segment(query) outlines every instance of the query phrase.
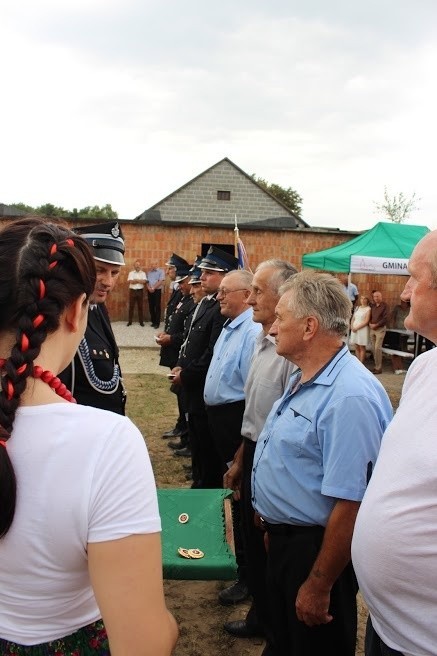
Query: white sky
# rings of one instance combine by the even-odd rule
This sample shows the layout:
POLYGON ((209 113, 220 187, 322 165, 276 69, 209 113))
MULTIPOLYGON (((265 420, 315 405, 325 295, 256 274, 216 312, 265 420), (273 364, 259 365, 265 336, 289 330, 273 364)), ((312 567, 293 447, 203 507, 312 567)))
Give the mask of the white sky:
POLYGON ((409 222, 437 228, 436 139, 437 95, 437 4, 436 0, 222 0, 3 0, 0 6, 0 203, 22 202, 35 206, 49 202, 67 209, 110 203, 122 219, 132 218, 226 156, 248 173, 296 190, 303 197, 302 216, 311 226, 329 226, 353 230, 371 228, 379 219, 373 202, 383 200, 384 185, 392 193, 415 194, 421 199, 409 222))

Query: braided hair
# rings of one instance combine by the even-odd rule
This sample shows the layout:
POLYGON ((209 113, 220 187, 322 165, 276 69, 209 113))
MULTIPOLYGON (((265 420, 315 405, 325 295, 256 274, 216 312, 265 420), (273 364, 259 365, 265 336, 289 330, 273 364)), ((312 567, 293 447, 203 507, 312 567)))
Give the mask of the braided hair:
POLYGON ((26 218, 10 223, 0 231, 0 335, 12 337, 12 346, 9 356, 0 362, 0 538, 4 537, 12 524, 16 502, 16 482, 14 470, 6 446, 11 435, 17 409, 20 404, 20 398, 26 387, 27 378, 33 373, 33 365, 48 334, 56 331, 60 324, 60 316, 66 308, 84 293, 88 299, 94 290, 96 274, 94 260, 90 249, 85 240, 61 224, 45 223, 42 219, 26 218))

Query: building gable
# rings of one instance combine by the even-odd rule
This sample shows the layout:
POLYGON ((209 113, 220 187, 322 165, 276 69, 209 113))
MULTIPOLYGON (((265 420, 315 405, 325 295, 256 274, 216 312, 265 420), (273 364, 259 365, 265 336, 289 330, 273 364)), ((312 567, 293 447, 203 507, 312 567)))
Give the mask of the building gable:
POLYGON ((271 194, 266 191, 247 174, 227 158, 225 158, 205 171, 144 212, 134 219, 153 224, 161 222, 168 223, 203 224, 220 226, 233 224, 236 216, 239 225, 266 225, 266 227, 287 227, 291 228, 310 227, 304 221, 271 194))

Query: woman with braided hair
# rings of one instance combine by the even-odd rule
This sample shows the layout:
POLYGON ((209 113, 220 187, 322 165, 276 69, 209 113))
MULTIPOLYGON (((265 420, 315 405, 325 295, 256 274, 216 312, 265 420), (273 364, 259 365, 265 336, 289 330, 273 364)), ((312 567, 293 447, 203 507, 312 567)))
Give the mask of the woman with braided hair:
POLYGON ((63 226, 25 218, 9 224, 0 231, 0 654, 22 656, 133 656, 170 655, 176 641, 177 627, 165 604, 163 591, 159 517, 154 479, 144 439, 128 418, 110 412, 77 404, 57 376, 71 360, 85 331, 89 298, 95 286, 94 258, 86 241, 63 226))

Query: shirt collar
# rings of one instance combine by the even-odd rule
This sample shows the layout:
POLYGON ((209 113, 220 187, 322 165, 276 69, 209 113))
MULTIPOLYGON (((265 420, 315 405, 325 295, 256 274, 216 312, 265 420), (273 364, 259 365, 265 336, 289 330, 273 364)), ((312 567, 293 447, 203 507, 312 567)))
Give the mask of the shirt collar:
POLYGON ((303 386, 308 386, 314 383, 328 386, 332 385, 341 370, 351 356, 346 344, 344 344, 330 360, 324 365, 319 370, 312 378, 304 383, 303 386))
POLYGON ((248 309, 243 312, 234 319, 228 319, 224 326, 224 327, 228 329, 232 329, 236 328, 242 323, 249 318, 251 319, 253 314, 253 310, 250 306, 248 309))

